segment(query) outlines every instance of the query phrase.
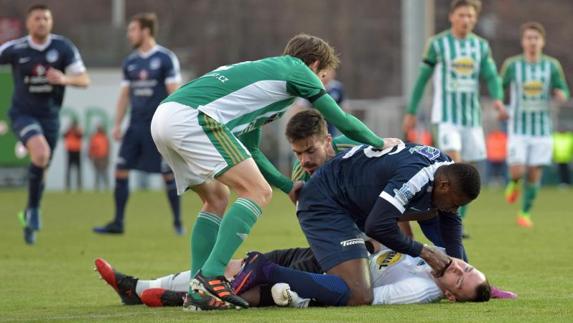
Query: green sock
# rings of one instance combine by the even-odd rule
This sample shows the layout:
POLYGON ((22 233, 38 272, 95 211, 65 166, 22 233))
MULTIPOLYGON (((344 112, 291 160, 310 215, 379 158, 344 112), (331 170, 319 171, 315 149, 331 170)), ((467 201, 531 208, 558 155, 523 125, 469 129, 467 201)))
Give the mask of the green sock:
POLYGON ((191 278, 195 275, 203 265, 210 254, 216 241, 222 218, 212 213, 201 211, 198 216, 193 227, 190 241, 191 243, 191 278))
POLYGON ((528 214, 532 207, 535 199, 539 190, 539 184, 535 184, 527 183, 523 186, 525 186, 522 202, 522 214, 528 214))
POLYGON ((459 213, 460 217, 462 220, 466 217, 468 205, 467 204, 462 206, 459 209, 459 213))
POLYGON ((243 198, 238 198, 230 207, 223 218, 218 234, 216 242, 210 255, 201 268, 202 272, 205 276, 218 276, 223 275, 227 265, 236 251, 247 237, 258 218, 261 214, 261 208, 251 200, 243 198))

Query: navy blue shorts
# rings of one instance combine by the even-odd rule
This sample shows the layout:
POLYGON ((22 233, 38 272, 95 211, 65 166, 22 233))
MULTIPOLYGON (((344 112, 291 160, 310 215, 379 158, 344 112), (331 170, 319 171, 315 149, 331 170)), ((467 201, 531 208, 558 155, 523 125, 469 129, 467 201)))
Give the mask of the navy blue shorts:
POLYGON ((335 266, 349 260, 364 258, 368 258, 368 253, 365 245, 364 236, 356 224, 354 218, 334 202, 325 194, 316 189, 316 181, 311 181, 305 185, 300 194, 297 210, 297 214, 300 224, 314 255, 324 272, 326 272, 335 266))
POLYGON ((162 158, 153 140, 151 133, 150 127, 147 123, 146 125, 130 125, 124 135, 122 141, 116 166, 119 170, 128 170, 132 169, 139 170, 151 173, 169 173, 171 172, 167 164, 162 162, 162 158))
POLYGON ((58 140, 60 125, 59 118, 38 118, 23 114, 10 113, 11 125, 12 130, 21 142, 25 145, 30 138, 36 135, 43 135, 45 138, 51 150, 54 151, 58 140))

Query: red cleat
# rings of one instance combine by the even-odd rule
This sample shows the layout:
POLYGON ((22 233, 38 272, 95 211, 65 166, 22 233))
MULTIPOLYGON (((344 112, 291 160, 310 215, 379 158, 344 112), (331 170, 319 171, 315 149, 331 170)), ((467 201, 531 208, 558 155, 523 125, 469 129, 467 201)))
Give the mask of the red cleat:
POLYGON ((133 305, 142 304, 142 303, 136 292, 136 287, 138 279, 131 276, 128 276, 114 270, 108 262, 98 257, 95 261, 96 270, 100 275, 103 280, 115 290, 120 297, 124 305, 133 305))
POLYGON ((177 306, 183 306, 184 300, 187 292, 179 292, 168 290, 161 288, 151 288, 143 291, 140 298, 142 302, 146 305, 150 307, 177 306))

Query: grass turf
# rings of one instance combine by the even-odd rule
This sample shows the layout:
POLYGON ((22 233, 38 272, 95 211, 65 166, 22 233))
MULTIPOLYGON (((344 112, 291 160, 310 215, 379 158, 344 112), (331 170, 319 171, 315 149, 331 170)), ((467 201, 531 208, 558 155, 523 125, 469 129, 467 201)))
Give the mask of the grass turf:
MULTIPOLYGON (((164 192, 133 192, 128 205, 126 234, 120 237, 101 236, 91 233, 92 226, 105 224, 112 217, 113 206, 111 193, 46 193, 43 205, 43 228, 38 234, 38 243, 34 247, 25 245, 16 214, 25 203, 25 191, 0 191, 0 223, 3 233, 0 237, 0 321, 133 321, 144 322, 190 320, 211 321, 369 321, 373 322, 402 321, 471 321, 475 322, 538 321, 573 321, 573 221, 569 202, 573 192, 553 189, 543 189, 533 212, 534 228, 528 231, 515 225, 516 206, 505 205, 501 190, 485 190, 469 210, 466 226, 471 239, 464 241, 472 263, 487 274, 492 284, 518 292, 518 301, 495 300, 484 304, 452 304, 444 301, 438 304, 398 306, 380 306, 353 308, 316 308, 304 310, 271 308, 211 313, 187 313, 178 308, 151 309, 144 306, 123 306, 114 292, 92 271, 94 258, 103 257, 121 271, 144 278, 150 278, 188 269, 188 237, 178 237, 174 233, 164 192)), ((277 193, 249 238, 239 251, 237 257, 249 250, 266 250, 307 245, 298 226, 293 207, 284 195, 277 193)), ((197 198, 188 192, 183 199, 184 221, 189 231, 199 205, 197 198)))

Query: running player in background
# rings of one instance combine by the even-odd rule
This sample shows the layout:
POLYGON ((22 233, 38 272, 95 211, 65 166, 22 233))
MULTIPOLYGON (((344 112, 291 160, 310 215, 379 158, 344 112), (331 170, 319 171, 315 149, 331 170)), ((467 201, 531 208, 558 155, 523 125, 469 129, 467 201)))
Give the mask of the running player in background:
POLYGON ((46 5, 33 5, 27 10, 26 25, 29 35, 0 45, 0 64, 11 64, 14 84, 14 91, 9 115, 13 131, 26 148, 30 155, 31 163, 28 172, 28 200, 25 210, 18 215, 24 230, 24 238, 27 244, 36 243, 36 231, 40 230, 41 225, 40 212, 40 205, 44 188, 44 178, 57 142, 60 127, 59 114, 63 100, 66 86, 87 87, 90 81, 83 62, 77 49, 71 41, 59 35, 52 34, 53 20, 51 11, 46 5))
POLYGON ((180 218, 180 203, 173 174, 167 165, 163 164, 161 156, 153 142, 150 129, 151 120, 156 109, 162 100, 179 87, 181 80, 180 69, 178 60, 174 53, 156 43, 155 36, 157 29, 157 16, 152 13, 142 13, 134 16, 128 26, 127 37, 134 50, 123 63, 123 78, 120 95, 117 103, 115 124, 112 135, 114 139, 122 141, 116 166, 114 196, 115 208, 115 216, 111 222, 103 226, 93 228, 94 232, 102 234, 122 234, 124 230, 124 214, 129 196, 129 185, 128 180, 129 170, 134 169, 140 170, 150 173, 161 173, 165 183, 167 195, 173 216, 173 224, 176 234, 183 235, 185 231, 180 218), (129 125, 122 137, 121 125, 130 104, 131 110, 129 125))
POLYGON ((526 175, 522 205, 517 217, 517 224, 523 227, 529 228, 533 226, 530 216, 530 211, 539 190, 543 166, 551 164, 552 158, 552 129, 550 112, 551 98, 563 104, 569 97, 569 90, 560 63, 554 58, 543 54, 543 48, 545 44, 545 28, 537 22, 527 22, 521 26, 521 42, 523 50, 522 54, 509 58, 504 62, 501 73, 504 87, 510 89, 510 117, 508 125, 508 163, 510 167, 510 180, 506 188, 506 200, 510 203, 516 202, 520 193, 521 178, 526 175))
MULTIPOLYGON (((294 202, 303 182, 294 183, 276 169, 260 151, 259 144, 262 126, 281 117, 292 104, 296 96, 305 98, 342 132, 352 139, 382 148, 385 143, 357 119, 343 111, 325 91, 319 77, 329 69, 335 69, 339 62, 333 48, 320 38, 302 34, 296 36, 289 41, 282 56, 223 66, 187 84, 168 97, 156 110, 151 126, 153 138, 159 150, 174 171, 179 195, 190 188, 198 194, 204 203, 194 226, 191 239, 192 266, 191 271, 193 277, 185 307, 189 310, 204 310, 227 308, 230 304, 241 307, 247 307, 249 303, 234 294, 228 282, 223 275, 227 263, 249 233, 272 196, 271 184, 289 195, 294 202), (238 194, 237 200, 225 211, 229 197, 229 188, 238 194)), ((386 144, 393 145, 396 141, 390 140, 386 144)))
MULTIPOLYGON (((434 73, 434 97, 432 111, 432 122, 435 126, 438 148, 445 152, 456 162, 476 162, 486 159, 485 141, 482 125, 481 110, 479 102, 479 81, 480 77, 486 80, 490 95, 494 100, 493 106, 498 112, 500 119, 507 119, 507 113, 503 104, 503 92, 488 42, 472 32, 481 9, 481 2, 477 0, 455 0, 451 3, 449 17, 451 28, 431 38, 426 49, 418 78, 403 121, 404 134, 414 128, 416 123, 416 115, 427 81, 434 73)), ((467 206, 463 206, 459 213, 463 219, 466 214, 467 206)))

